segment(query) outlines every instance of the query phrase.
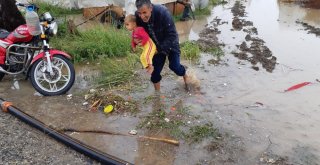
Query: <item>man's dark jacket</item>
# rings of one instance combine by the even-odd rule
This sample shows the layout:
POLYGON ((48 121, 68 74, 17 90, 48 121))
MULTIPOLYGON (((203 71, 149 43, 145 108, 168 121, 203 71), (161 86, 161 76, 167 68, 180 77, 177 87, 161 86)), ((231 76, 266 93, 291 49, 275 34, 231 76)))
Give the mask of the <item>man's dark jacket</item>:
POLYGON ((158 52, 162 52, 166 54, 169 54, 171 49, 174 49, 179 50, 179 41, 177 31, 171 15, 167 9, 167 8, 161 5, 153 5, 153 8, 152 12, 151 17, 148 22, 148 23, 143 22, 136 12, 137 21, 137 25, 143 27, 155 43, 157 47, 158 52), (152 30, 153 28, 154 34, 151 29, 150 31, 150 26, 152 30))

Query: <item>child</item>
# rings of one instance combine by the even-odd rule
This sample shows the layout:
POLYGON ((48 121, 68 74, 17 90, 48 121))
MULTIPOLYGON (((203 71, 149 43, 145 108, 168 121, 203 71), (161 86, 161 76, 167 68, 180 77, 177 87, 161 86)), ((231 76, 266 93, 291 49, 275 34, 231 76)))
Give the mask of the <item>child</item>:
POLYGON ((156 52, 156 47, 154 43, 147 33, 144 29, 143 27, 138 27, 136 23, 136 17, 133 15, 127 15, 124 21, 125 26, 127 30, 132 31, 132 40, 131 42, 133 50, 135 51, 137 45, 142 47, 143 49, 143 51, 140 57, 141 62, 144 68, 146 68, 147 72, 150 74, 152 73, 154 69, 152 63, 152 59, 154 55, 156 52))

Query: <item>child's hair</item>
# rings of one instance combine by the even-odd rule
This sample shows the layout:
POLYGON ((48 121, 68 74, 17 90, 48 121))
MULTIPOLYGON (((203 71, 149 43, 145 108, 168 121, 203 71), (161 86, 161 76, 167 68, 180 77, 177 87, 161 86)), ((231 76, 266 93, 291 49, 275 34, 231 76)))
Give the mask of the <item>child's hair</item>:
POLYGON ((126 16, 124 20, 126 22, 136 22, 136 16, 132 14, 130 14, 126 16))

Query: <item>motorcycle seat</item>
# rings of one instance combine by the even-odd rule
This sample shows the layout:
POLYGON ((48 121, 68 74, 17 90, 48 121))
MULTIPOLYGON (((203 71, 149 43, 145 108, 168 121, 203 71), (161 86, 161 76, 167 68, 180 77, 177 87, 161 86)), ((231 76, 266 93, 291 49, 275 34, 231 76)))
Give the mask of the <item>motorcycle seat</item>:
POLYGON ((11 33, 3 29, 0 29, 0 39, 3 39, 7 37, 7 36, 11 33))
POLYGON ((0 39, 3 39, 7 37, 10 33, 11 32, 0 32, 0 39))

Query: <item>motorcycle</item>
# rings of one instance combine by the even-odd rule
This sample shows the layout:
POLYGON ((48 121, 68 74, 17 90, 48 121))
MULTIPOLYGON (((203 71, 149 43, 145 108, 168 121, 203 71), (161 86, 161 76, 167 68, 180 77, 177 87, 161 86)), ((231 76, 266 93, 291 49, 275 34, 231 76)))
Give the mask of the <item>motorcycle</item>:
POLYGON ((0 29, 0 82, 6 74, 11 75, 24 74, 27 80, 29 77, 32 85, 36 91, 45 96, 51 96, 64 94, 73 86, 75 79, 75 70, 71 60, 71 56, 62 51, 54 49, 50 49, 49 44, 49 38, 57 34, 58 26, 49 12, 42 13, 39 18, 37 13, 38 9, 36 5, 32 4, 27 4, 17 3, 18 6, 24 7, 29 11, 36 13, 38 20, 39 34, 33 34, 31 31, 31 26, 27 24, 18 26, 12 33, 0 29))

